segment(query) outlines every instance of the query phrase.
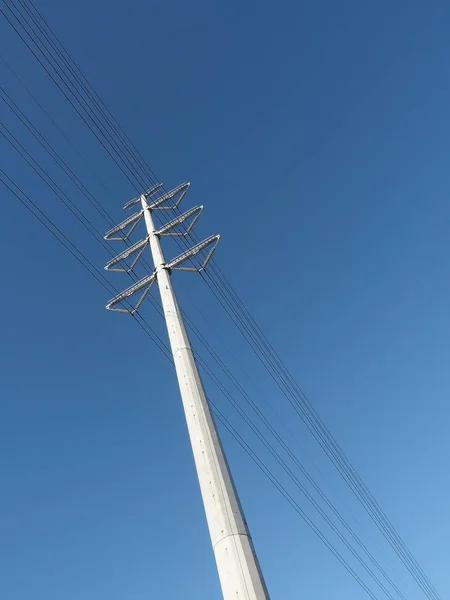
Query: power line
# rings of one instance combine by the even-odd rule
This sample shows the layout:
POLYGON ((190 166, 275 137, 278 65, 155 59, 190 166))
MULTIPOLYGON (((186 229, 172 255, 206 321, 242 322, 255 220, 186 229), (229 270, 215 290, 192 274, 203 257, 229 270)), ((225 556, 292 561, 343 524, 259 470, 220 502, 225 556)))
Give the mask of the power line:
POLYGON ((251 316, 245 319, 246 310, 241 301, 235 304, 226 297, 219 298, 216 292, 213 292, 219 302, 228 313, 230 317, 240 330, 249 345, 258 357, 269 374, 325 452, 351 490, 420 587, 429 598, 440 598, 431 583, 427 583, 427 578, 419 565, 360 477, 357 472, 335 440, 283 363, 256 324, 251 316))
MULTIPOLYGON (((439 595, 389 520, 330 433, 282 362, 245 308, 231 285, 218 268, 214 265, 212 271, 217 281, 208 276, 207 286, 223 299, 222 305, 257 355, 259 359, 274 379, 282 392, 292 405, 362 505, 398 555, 418 584, 429 598, 439 599, 439 595)), ((83 117, 14 26, 16 31, 74 108, 87 124, 83 117)), ((133 165, 132 160, 121 157, 123 164, 133 165)), ((134 177, 138 184, 140 179, 135 170, 134 177)), ((36 30, 27 23, 32 32, 36 35, 36 30)), ((23 13, 15 6, 16 11, 23 17, 23 13)), ((83 110, 87 110, 84 105, 87 101, 83 99, 83 110)), ((102 141, 110 156, 114 159, 102 141)), ((96 122, 96 129, 101 130, 96 122)), ((118 130, 110 127, 117 134, 118 130)), ((13 13, 18 21, 17 14, 13 13)), ((37 13, 36 7, 31 3, 37 13)))
POLYGON ((71 140, 62 128, 45 108, 36 96, 25 83, 8 61, 0 53, 0 60, 7 69, 37 106, 40 110, 51 123, 72 150, 83 163, 90 172, 90 174, 96 181, 100 185, 110 194, 111 192, 111 188, 107 186, 105 182, 100 180, 97 174, 97 171, 91 168, 91 166, 84 156, 71 140))
MULTIPOLYGON (((54 222, 4 171, 0 168, 0 180, 3 184, 40 223, 77 261, 105 289, 110 293, 114 288, 104 276, 86 256, 62 231, 54 222)), ((296 511, 364 590, 372 600, 377 600, 376 596, 361 579, 350 565, 328 539, 301 508, 271 471, 243 439, 215 405, 211 403, 220 421, 232 434, 239 443, 269 479, 288 501, 296 511)), ((155 343, 164 356, 172 363, 172 359, 166 344, 154 333, 145 320, 135 319, 138 324, 155 343)))
MULTIPOLYGON (((129 168, 125 161, 121 158, 114 146, 104 134, 95 119, 92 118, 81 101, 79 109, 71 99, 68 94, 72 93, 79 102, 76 88, 72 89, 70 82, 67 82, 60 74, 46 55, 48 52, 44 46, 44 50, 37 44, 33 37, 17 16, 15 12, 11 10, 11 6, 4 1, 6 7, 35 46, 37 53, 17 28, 5 12, 0 7, 0 11, 19 37, 36 59, 40 65, 47 73, 53 82, 80 117, 102 146, 135 190, 139 190, 143 187, 134 180, 132 173, 128 172, 129 168), (44 63, 43 60, 47 62, 50 68, 59 78, 61 83, 58 82, 44 63), (118 161, 122 159, 123 165, 118 161), (83 110, 87 114, 81 114, 83 110)), ((30 32, 35 33, 32 27, 30 32)))
MULTIPOLYGON (((45 212, 13 181, 4 170, 0 168, 0 179, 3 184, 16 198, 44 227, 83 267, 109 294, 119 292, 87 257, 63 232, 45 212)), ((143 317, 134 319, 138 324, 146 333, 169 360, 172 360, 166 344, 151 327, 143 317)))
POLYGON ((0 98, 44 149, 53 159, 100 215, 110 226, 114 224, 112 217, 105 210, 101 204, 86 187, 61 156, 18 106, 2 86, 0 86, 0 98))
MULTIPOLYGON (((29 131, 39 140, 46 151, 48 151, 47 142, 42 135, 27 118, 17 105, 13 103, 14 110, 14 114, 20 118, 21 122, 26 124, 29 131)), ((50 155, 64 171, 69 177, 73 181, 77 183, 81 184, 81 181, 75 174, 64 162, 62 165, 60 160, 58 160, 58 155, 55 149, 51 147, 52 152, 49 152, 50 155), (66 165, 66 169, 62 168, 66 165)), ((200 337, 201 341, 208 351, 213 357, 222 369, 224 367, 223 363, 217 361, 218 356, 212 349, 203 337, 200 337)), ((63 199, 61 196, 61 188, 54 189, 50 184, 54 184, 54 180, 51 179, 47 173, 47 177, 43 179, 49 186, 59 199, 63 199)), ((383 591, 385 590, 384 586, 381 584, 377 578, 375 578, 372 571, 367 569, 365 563, 361 562, 368 572, 372 576, 383 591)), ((341 534, 337 532, 338 535, 344 542, 351 551, 357 558, 360 562, 360 559, 359 555, 355 554, 353 548, 349 546, 347 540, 343 539, 341 534)), ((257 414, 261 417, 263 417, 262 413, 259 410, 251 400, 252 407, 257 410, 257 414)), ((211 377, 211 371, 206 363, 205 364, 203 360, 203 367, 208 369, 209 374, 211 377)), ((103 246, 104 246, 103 240, 97 237, 97 241, 103 246)), ((333 527, 336 533, 336 529, 329 519, 327 521, 329 525, 333 527)), ((82 192, 86 195, 87 189, 88 188, 80 188, 82 192)), ((286 463, 282 462, 282 465, 285 470, 287 469, 286 463)), ((225 374, 230 375, 229 369, 225 369, 225 374)), ((293 479, 297 486, 299 485, 298 479, 293 479)), ((303 493, 307 494, 302 486, 299 486, 303 493)), ((187 317, 192 327, 195 327, 191 320, 187 317)), ((276 457, 279 463, 281 459, 277 453, 276 457)), ((272 455, 274 451, 272 445, 270 448, 272 455)), ((279 435, 277 433, 278 441, 282 441, 279 435)), ((248 424, 248 417, 249 416, 245 415, 246 421, 248 424)), ((288 471, 291 477, 293 476, 292 471, 288 471)), ((271 426, 270 431, 276 434, 271 426)), ((317 503, 314 503, 315 508, 318 509, 317 503)), ((231 395, 228 394, 226 396, 229 400, 231 395)), ((373 557, 369 554, 369 556, 373 562, 373 557)), ((42 167, 38 165, 41 171, 43 171, 42 167)), ((266 426, 268 422, 264 417, 266 426)), ((197 335, 201 335, 197 329, 197 335)), ((388 594, 389 599, 393 597, 388 594)), ((321 513, 323 517, 324 515, 323 510, 321 513)), ((236 404, 232 404, 236 409, 236 404)), ((79 211, 83 217, 85 216, 79 211)), ((259 434, 260 440, 262 436, 259 434)), ((284 447, 286 450, 286 446, 284 443, 284 447)), ((309 499, 311 502, 311 498, 309 495, 309 499)), ((242 417, 242 410, 240 413, 242 417)), ((30 158, 32 157, 27 153, 30 158)), ((67 195, 64 196, 68 199, 67 195)), ((385 572, 382 573, 386 576, 385 572)), ((6 99, 9 99, 8 95, 6 99)), ((253 428, 254 432, 256 430, 253 428)), ((376 565, 380 568, 378 564, 376 565)), ((23 146, 20 147, 23 149, 23 146)), ((109 250, 109 247, 106 248, 109 250)), ((84 220, 83 223, 85 225, 84 220)), ((217 385, 217 379, 216 382, 217 385)))
MULTIPOLYGON (((24 160, 65 206, 77 219, 95 240, 111 257, 115 256, 110 246, 104 241, 101 233, 54 180, 48 173, 31 155, 20 142, 4 124, 0 122, 0 134, 24 160)), ((76 183, 83 195, 90 199, 88 193, 92 196, 84 185, 63 160, 53 147, 51 147, 45 139, 32 124, 29 120, 27 128, 43 147, 56 163, 69 177, 72 181, 76 183)), ((137 278, 134 271, 130 271, 126 274, 135 282, 137 278)), ((150 297, 150 301, 159 314, 159 309, 154 299, 150 297)), ((106 282, 107 280, 102 273, 102 277, 106 282)), ((5 99, 0 96, 3 101, 5 99)))
MULTIPOLYGON (((312 425, 312 430, 309 426, 310 431, 314 434, 317 440, 317 436, 320 432, 320 427, 318 428, 316 422, 315 424, 314 420, 310 421, 310 425, 312 425)), ((232 299, 231 303, 228 297, 226 302, 231 310, 233 305, 232 306, 233 299, 232 299)), ((371 510, 370 506, 372 505, 366 503, 362 505, 364 505, 366 509, 371 510)), ((254 345, 255 341, 255 339, 257 343, 261 341, 256 337, 256 338, 253 337, 252 341, 254 345)), ((339 462, 334 461, 335 466, 339 469, 339 462)), ((271 369, 272 367, 273 369, 275 364, 276 366, 276 361, 274 364, 273 361, 270 364, 271 369)), ((384 525, 378 521, 375 520, 375 523, 379 525, 384 525)), ((245 318, 243 323, 241 319, 241 327, 245 322, 245 318)), ((246 330, 247 334, 249 330, 247 326, 246 330)), ((322 438, 322 442, 321 446, 323 444, 324 440, 324 438, 322 438)), ((326 454, 330 457, 330 451, 326 454)), ((352 486, 351 488, 355 493, 355 490, 352 486)), ((261 351, 261 345, 258 350, 261 351)), ((263 341, 263 349, 264 347, 264 339, 263 341)), ((327 437, 328 436, 325 436, 325 442, 327 437)), ((229 292, 229 285, 227 288, 229 292)), ((419 573, 419 577, 421 578, 420 575, 419 573)), ((230 297, 233 298, 232 296, 230 297)), ((242 333, 242 328, 241 331, 242 333)), ((320 444, 320 439, 319 442, 320 444)), ((410 569, 411 571, 411 566, 410 569)))
POLYGON ((66 61, 70 64, 78 81, 82 80, 83 84, 83 89, 88 89, 90 93, 91 97, 95 98, 98 105, 102 107, 102 111, 106 118, 111 120, 118 137, 121 141, 125 148, 130 149, 131 155, 136 161, 149 179, 150 183, 156 184, 158 179, 147 162, 102 99, 76 63, 46 19, 33 2, 29 0, 29 5, 31 5, 38 17, 44 24, 50 35, 56 43, 62 55, 66 57, 66 61))
POLYGON ((375 600, 376 597, 370 589, 359 577, 351 566, 334 547, 330 544, 328 540, 320 531, 287 490, 260 459, 216 406, 212 403, 213 408, 218 419, 224 426, 252 460, 266 476, 292 507, 301 517, 312 531, 317 535, 342 565, 352 576, 363 589, 369 597, 375 600))
MULTIPOLYGON (((361 539, 356 534, 339 512, 289 446, 243 387, 207 341, 189 317, 185 316, 195 335, 213 358, 215 362, 238 391, 241 396, 252 409, 259 419, 300 471, 305 478, 331 511, 352 538, 364 552, 400 597, 405 600, 406 598, 392 579, 383 568, 361 539)), ((272 445, 266 446, 268 442, 261 430, 255 426, 258 431, 257 435, 262 442, 279 463, 288 474, 297 486, 323 517, 323 512, 317 505, 289 468, 286 463, 274 449, 272 445)), ((205 370, 207 374, 250 427, 248 414, 243 417, 242 413, 245 413, 240 405, 234 400, 233 395, 228 392, 214 374, 211 369, 200 356, 199 358, 200 364, 205 370)), ((330 527, 336 532, 334 526, 325 518, 330 527)), ((254 421, 250 428, 254 428, 254 421)))
MULTIPOLYGON (((225 387, 204 361, 198 356, 200 365, 202 366, 206 373, 228 400, 260 441, 269 452, 295 485, 301 492, 320 515, 338 538, 345 546, 364 569, 390 600, 394 600, 393 596, 357 551, 347 539, 340 531, 320 505, 308 491, 285 461, 253 421, 234 399, 225 387)), ((296 461, 297 466, 301 463, 296 461)), ((403 594, 399 593, 403 599, 403 594)))

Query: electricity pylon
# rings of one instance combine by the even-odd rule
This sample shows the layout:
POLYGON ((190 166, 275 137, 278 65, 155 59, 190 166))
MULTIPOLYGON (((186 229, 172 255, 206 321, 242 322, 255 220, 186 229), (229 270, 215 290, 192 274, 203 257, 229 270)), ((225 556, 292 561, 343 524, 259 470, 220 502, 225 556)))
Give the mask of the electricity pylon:
POLYGON ((144 239, 130 246, 107 264, 104 269, 125 272, 132 271, 148 245, 151 251, 154 265, 154 271, 108 302, 106 308, 120 312, 133 313, 138 310, 155 280, 158 285, 172 353, 200 487, 224 600, 269 600, 269 596, 220 439, 192 350, 172 283, 171 274, 173 270, 202 271, 211 258, 220 236, 211 236, 167 263, 160 244, 161 237, 169 235, 185 236, 192 228, 199 217, 203 207, 194 207, 157 230, 153 218, 153 212, 157 210, 168 210, 177 208, 187 192, 190 184, 185 183, 156 199, 152 199, 163 184, 158 184, 139 197, 127 203, 124 210, 140 203, 142 208, 107 233, 104 239, 127 241, 143 217, 147 233, 144 239), (185 264, 195 256, 199 259, 206 254, 199 268, 191 267, 185 264), (137 301, 131 309, 131 298, 139 293, 137 301))

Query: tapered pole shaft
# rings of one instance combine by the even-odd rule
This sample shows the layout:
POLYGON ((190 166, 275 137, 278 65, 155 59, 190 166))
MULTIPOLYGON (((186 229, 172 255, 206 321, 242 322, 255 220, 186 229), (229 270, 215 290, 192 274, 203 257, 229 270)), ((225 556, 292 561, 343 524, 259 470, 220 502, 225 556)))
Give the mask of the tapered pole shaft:
POLYGON ((140 196, 152 255, 171 347, 196 468, 224 600, 269 600, 269 596, 231 475, 199 373, 194 358, 192 350, 172 284, 170 273, 166 266, 159 236, 156 232, 151 211, 144 196, 140 196))

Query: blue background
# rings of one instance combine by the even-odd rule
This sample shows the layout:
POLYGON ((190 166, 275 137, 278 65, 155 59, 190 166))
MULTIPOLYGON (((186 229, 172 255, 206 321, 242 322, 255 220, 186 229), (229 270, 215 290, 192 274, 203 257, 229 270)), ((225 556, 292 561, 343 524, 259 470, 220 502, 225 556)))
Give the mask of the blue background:
MULTIPOLYGON (((448 478, 450 359, 449 276, 450 108, 450 5, 437 1, 206 2, 156 1, 63 3, 39 0, 38 6, 166 186, 193 181, 184 205, 206 204, 197 235, 223 234, 217 259, 444 599, 449 594, 448 557, 450 487, 448 478)), ((103 311, 108 294, 51 238, 9 193, 2 189, 2 260, 0 396, 0 595, 7 600, 221 598, 172 367, 129 318, 103 311)), ((272 598, 355 599, 365 595, 225 431, 224 440, 272 598)), ((332 469, 198 276, 175 274, 182 305, 283 435, 290 439, 311 472, 410 600, 424 597, 332 469)), ((135 193, 4 20, 0 22, 1 53, 81 153, 77 155, 1 61, 1 83, 118 221, 122 204, 135 193)), ((2 166, 101 269, 108 257, 4 141, 0 142, 2 166)), ((2 119, 102 230, 107 227, 2 104, 2 119)), ((283 481, 283 476, 222 396, 207 381, 208 393, 283 481)), ((143 312, 164 340, 164 326, 150 306, 143 312)), ((292 492, 314 520, 321 521, 293 488, 292 492)), ((118 273, 110 278, 118 289, 129 284, 118 273)))

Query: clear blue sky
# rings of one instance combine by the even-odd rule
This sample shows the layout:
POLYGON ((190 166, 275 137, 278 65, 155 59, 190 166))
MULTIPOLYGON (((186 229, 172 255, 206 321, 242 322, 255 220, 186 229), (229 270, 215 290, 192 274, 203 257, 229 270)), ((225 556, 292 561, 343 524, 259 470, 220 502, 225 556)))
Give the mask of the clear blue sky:
MULTIPOLYGON (((37 0, 37 4, 166 186, 193 181, 185 205, 206 204, 198 234, 222 233, 219 262, 443 597, 449 597, 450 484, 448 479, 450 370, 449 256, 450 194, 450 4, 440 1, 207 2, 157 1, 105 2, 37 0)), ((221 598, 172 367, 129 318, 103 310, 108 294, 49 236, 12 196, 2 190, 2 292, 0 302, 0 596, 6 600, 72 600, 217 599, 221 598)), ((225 432, 224 441, 273 599, 359 599, 366 596, 225 432)), ((279 428, 295 443, 304 462, 410 600, 424 598, 298 422, 206 288, 192 275, 176 274, 182 305, 261 405, 277 407, 279 428)), ((1 83, 116 218, 134 192, 7 25, 0 20, 0 51, 78 148, 88 164, 81 161, 1 62, 1 83)), ((101 268, 107 256, 4 142, 0 142, 1 164, 101 268)), ((97 217, 1 104, 1 118, 90 215, 97 217)), ((250 442, 253 438, 223 398, 209 385, 209 394, 250 442)), ((163 337, 165 330, 150 307, 144 313, 163 337)), ((111 278, 118 288, 128 285, 119 273, 111 278)), ((298 502, 316 519, 301 497, 298 502)))

